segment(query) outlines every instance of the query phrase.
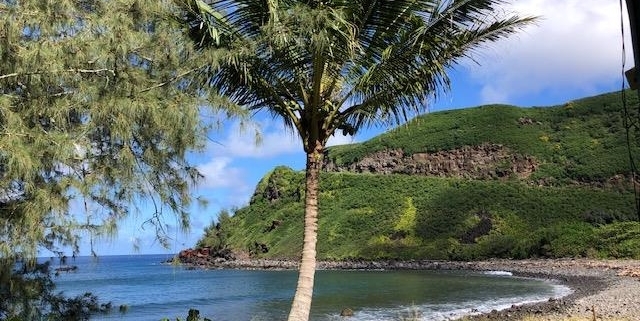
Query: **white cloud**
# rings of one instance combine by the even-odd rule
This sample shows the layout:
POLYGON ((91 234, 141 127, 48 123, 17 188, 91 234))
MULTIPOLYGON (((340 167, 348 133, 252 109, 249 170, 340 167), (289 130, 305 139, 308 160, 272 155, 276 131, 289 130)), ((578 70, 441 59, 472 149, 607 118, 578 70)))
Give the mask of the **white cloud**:
POLYGON ((303 151, 298 137, 293 133, 288 131, 280 124, 269 121, 264 121, 255 125, 243 128, 237 123, 232 125, 223 141, 209 145, 213 155, 223 155, 228 157, 267 158, 303 151))
MULTIPOLYGON (((514 2, 508 10, 512 10, 522 16, 541 16, 537 24, 528 27, 522 32, 498 43, 490 44, 490 49, 475 57, 481 65, 465 64, 474 79, 483 85, 481 92, 484 102, 508 102, 509 98, 524 95, 537 94, 547 91, 576 90, 586 93, 593 91, 597 85, 611 83, 621 79, 622 45, 620 22, 620 7, 618 1, 586 0, 520 0, 514 2)), ((626 29, 627 69, 633 65, 633 56, 628 28, 626 29)))
POLYGON ((278 126, 273 122, 265 121, 258 124, 243 126, 238 123, 233 123, 221 139, 210 143, 207 149, 207 159, 196 167, 205 177, 199 188, 228 188, 238 193, 246 194, 251 189, 247 180, 247 176, 253 170, 239 165, 240 159, 265 158, 272 158, 301 151, 301 146, 293 135, 286 132, 282 126, 278 126))
MULTIPOLYGON (((229 158, 272 158, 299 153, 303 153, 302 145, 297 134, 289 130, 285 129, 283 125, 271 120, 266 120, 254 125, 248 125, 244 127, 236 123, 231 126, 223 140, 210 144, 209 150, 213 156, 218 155, 222 155, 229 158)), ((335 135, 331 136, 326 146, 331 146, 355 143, 354 137, 350 135, 345 136, 339 130, 335 135)))
POLYGON ((504 90, 500 90, 490 85, 484 85, 482 88, 480 93, 482 98, 483 103, 500 102, 504 102, 508 101, 508 95, 506 91, 504 90))
POLYGON ((199 186, 207 194, 206 189, 217 189, 216 195, 208 195, 208 200, 220 207, 236 206, 247 202, 255 186, 255 181, 273 166, 285 162, 287 157, 291 154, 302 152, 302 147, 297 137, 286 131, 282 125, 274 121, 263 120, 258 123, 244 126, 236 122, 229 125, 228 129, 217 139, 208 146, 205 158, 197 168, 205 177, 199 186), (256 130, 259 136, 258 143, 256 137, 256 130))
POLYGON ((214 157, 208 162, 197 166, 198 169, 204 177, 204 179, 200 186, 206 188, 239 187, 243 174, 241 169, 231 166, 232 159, 227 157, 214 157))
POLYGON ((334 135, 330 137, 327 143, 327 147, 334 146, 338 145, 351 144, 356 142, 353 136, 349 135, 342 135, 341 131, 337 131, 334 135))

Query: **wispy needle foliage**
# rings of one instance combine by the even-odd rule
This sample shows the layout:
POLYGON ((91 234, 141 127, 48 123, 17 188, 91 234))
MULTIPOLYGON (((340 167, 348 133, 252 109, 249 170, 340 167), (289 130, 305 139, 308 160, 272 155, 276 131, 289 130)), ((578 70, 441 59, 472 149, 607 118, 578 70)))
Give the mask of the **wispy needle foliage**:
POLYGON ((228 106, 208 104, 204 92, 193 79, 195 74, 209 66, 190 42, 185 40, 182 27, 174 18, 178 8, 170 1, 121 0, 117 1, 39 1, 0 1, 0 187, 0 256, 33 257, 39 248, 55 249, 59 246, 71 246, 77 251, 78 231, 85 230, 94 235, 115 232, 118 220, 139 209, 134 204, 142 199, 151 205, 151 211, 143 212, 162 243, 167 241, 167 218, 186 229, 189 223, 188 208, 194 199, 191 188, 201 175, 185 158, 188 151, 201 149, 208 125, 201 116, 219 113, 220 108, 229 115, 234 113, 228 106))

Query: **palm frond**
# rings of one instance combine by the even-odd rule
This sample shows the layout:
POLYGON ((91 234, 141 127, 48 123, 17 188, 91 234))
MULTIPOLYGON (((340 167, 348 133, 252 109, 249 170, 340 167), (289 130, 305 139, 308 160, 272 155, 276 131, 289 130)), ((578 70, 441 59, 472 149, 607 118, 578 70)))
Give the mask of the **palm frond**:
POLYGON ((368 49, 372 54, 360 57, 346 75, 353 80, 351 90, 341 103, 353 105, 340 114, 346 121, 359 125, 367 125, 382 121, 386 118, 389 122, 396 123, 405 120, 407 115, 413 115, 426 111, 427 106, 423 103, 431 96, 437 97, 438 93, 449 89, 450 81, 446 73, 462 58, 472 58, 472 53, 487 43, 496 41, 514 33, 535 21, 533 17, 518 18, 516 15, 503 20, 493 15, 495 6, 504 1, 486 0, 472 0, 452 1, 442 0, 413 12, 413 18, 406 20, 405 25, 394 29, 395 38, 374 48, 372 43, 368 49))
POLYGON ((324 140, 339 126, 348 125, 356 130, 376 123, 400 123, 426 110, 425 100, 449 89, 448 71, 463 58, 470 58, 482 46, 510 35, 532 23, 536 18, 512 16, 504 18, 496 13, 496 8, 506 2, 502 0, 367 0, 360 1, 228 0, 221 1, 187 0, 185 16, 195 41, 200 41, 200 48, 214 51, 227 58, 216 58, 208 70, 208 84, 218 95, 227 97, 240 106, 253 110, 266 110, 300 132, 302 138, 308 136, 309 127, 319 126, 324 140))

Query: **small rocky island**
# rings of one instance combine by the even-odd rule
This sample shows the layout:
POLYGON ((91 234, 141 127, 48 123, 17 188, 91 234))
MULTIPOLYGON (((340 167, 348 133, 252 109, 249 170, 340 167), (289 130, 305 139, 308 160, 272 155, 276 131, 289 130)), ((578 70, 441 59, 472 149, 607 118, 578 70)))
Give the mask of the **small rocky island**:
POLYGON ((191 249, 191 248, 182 250, 172 259, 168 262, 176 262, 194 267, 209 268, 224 264, 226 262, 232 262, 236 260, 236 256, 230 249, 215 250, 210 247, 204 247, 202 248, 191 249))

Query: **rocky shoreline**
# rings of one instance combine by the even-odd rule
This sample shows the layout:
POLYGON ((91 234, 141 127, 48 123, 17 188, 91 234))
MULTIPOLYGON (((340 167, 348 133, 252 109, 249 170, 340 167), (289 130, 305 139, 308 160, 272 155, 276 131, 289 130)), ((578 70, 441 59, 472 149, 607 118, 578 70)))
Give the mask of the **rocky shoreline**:
MULTIPOLYGON (((571 288, 572 293, 564 297, 537 303, 520 305, 499 311, 465 317, 464 320, 521 320, 525 318, 534 318, 526 320, 630 320, 638 320, 640 313, 640 260, 551 259, 509 260, 497 260, 464 262, 419 260, 407 261, 362 261, 358 260, 344 261, 318 261, 318 269, 332 270, 339 269, 368 270, 447 270, 508 271, 517 276, 541 278, 559 282, 571 288)), ((180 261, 189 268, 220 269, 276 270, 297 269, 297 262, 288 260, 247 259, 224 259, 201 255, 185 259, 181 256, 180 261)))
POLYGON ((526 317, 532 317, 536 320, 547 320, 551 321, 568 320, 639 320, 640 313, 640 260, 603 260, 581 259, 555 259, 553 260, 497 260, 461 263, 475 270, 499 270, 510 271, 515 275, 554 280, 558 281, 572 289, 572 293, 560 299, 511 307, 505 310, 497 311, 481 315, 468 317, 464 320, 520 320, 526 317))

